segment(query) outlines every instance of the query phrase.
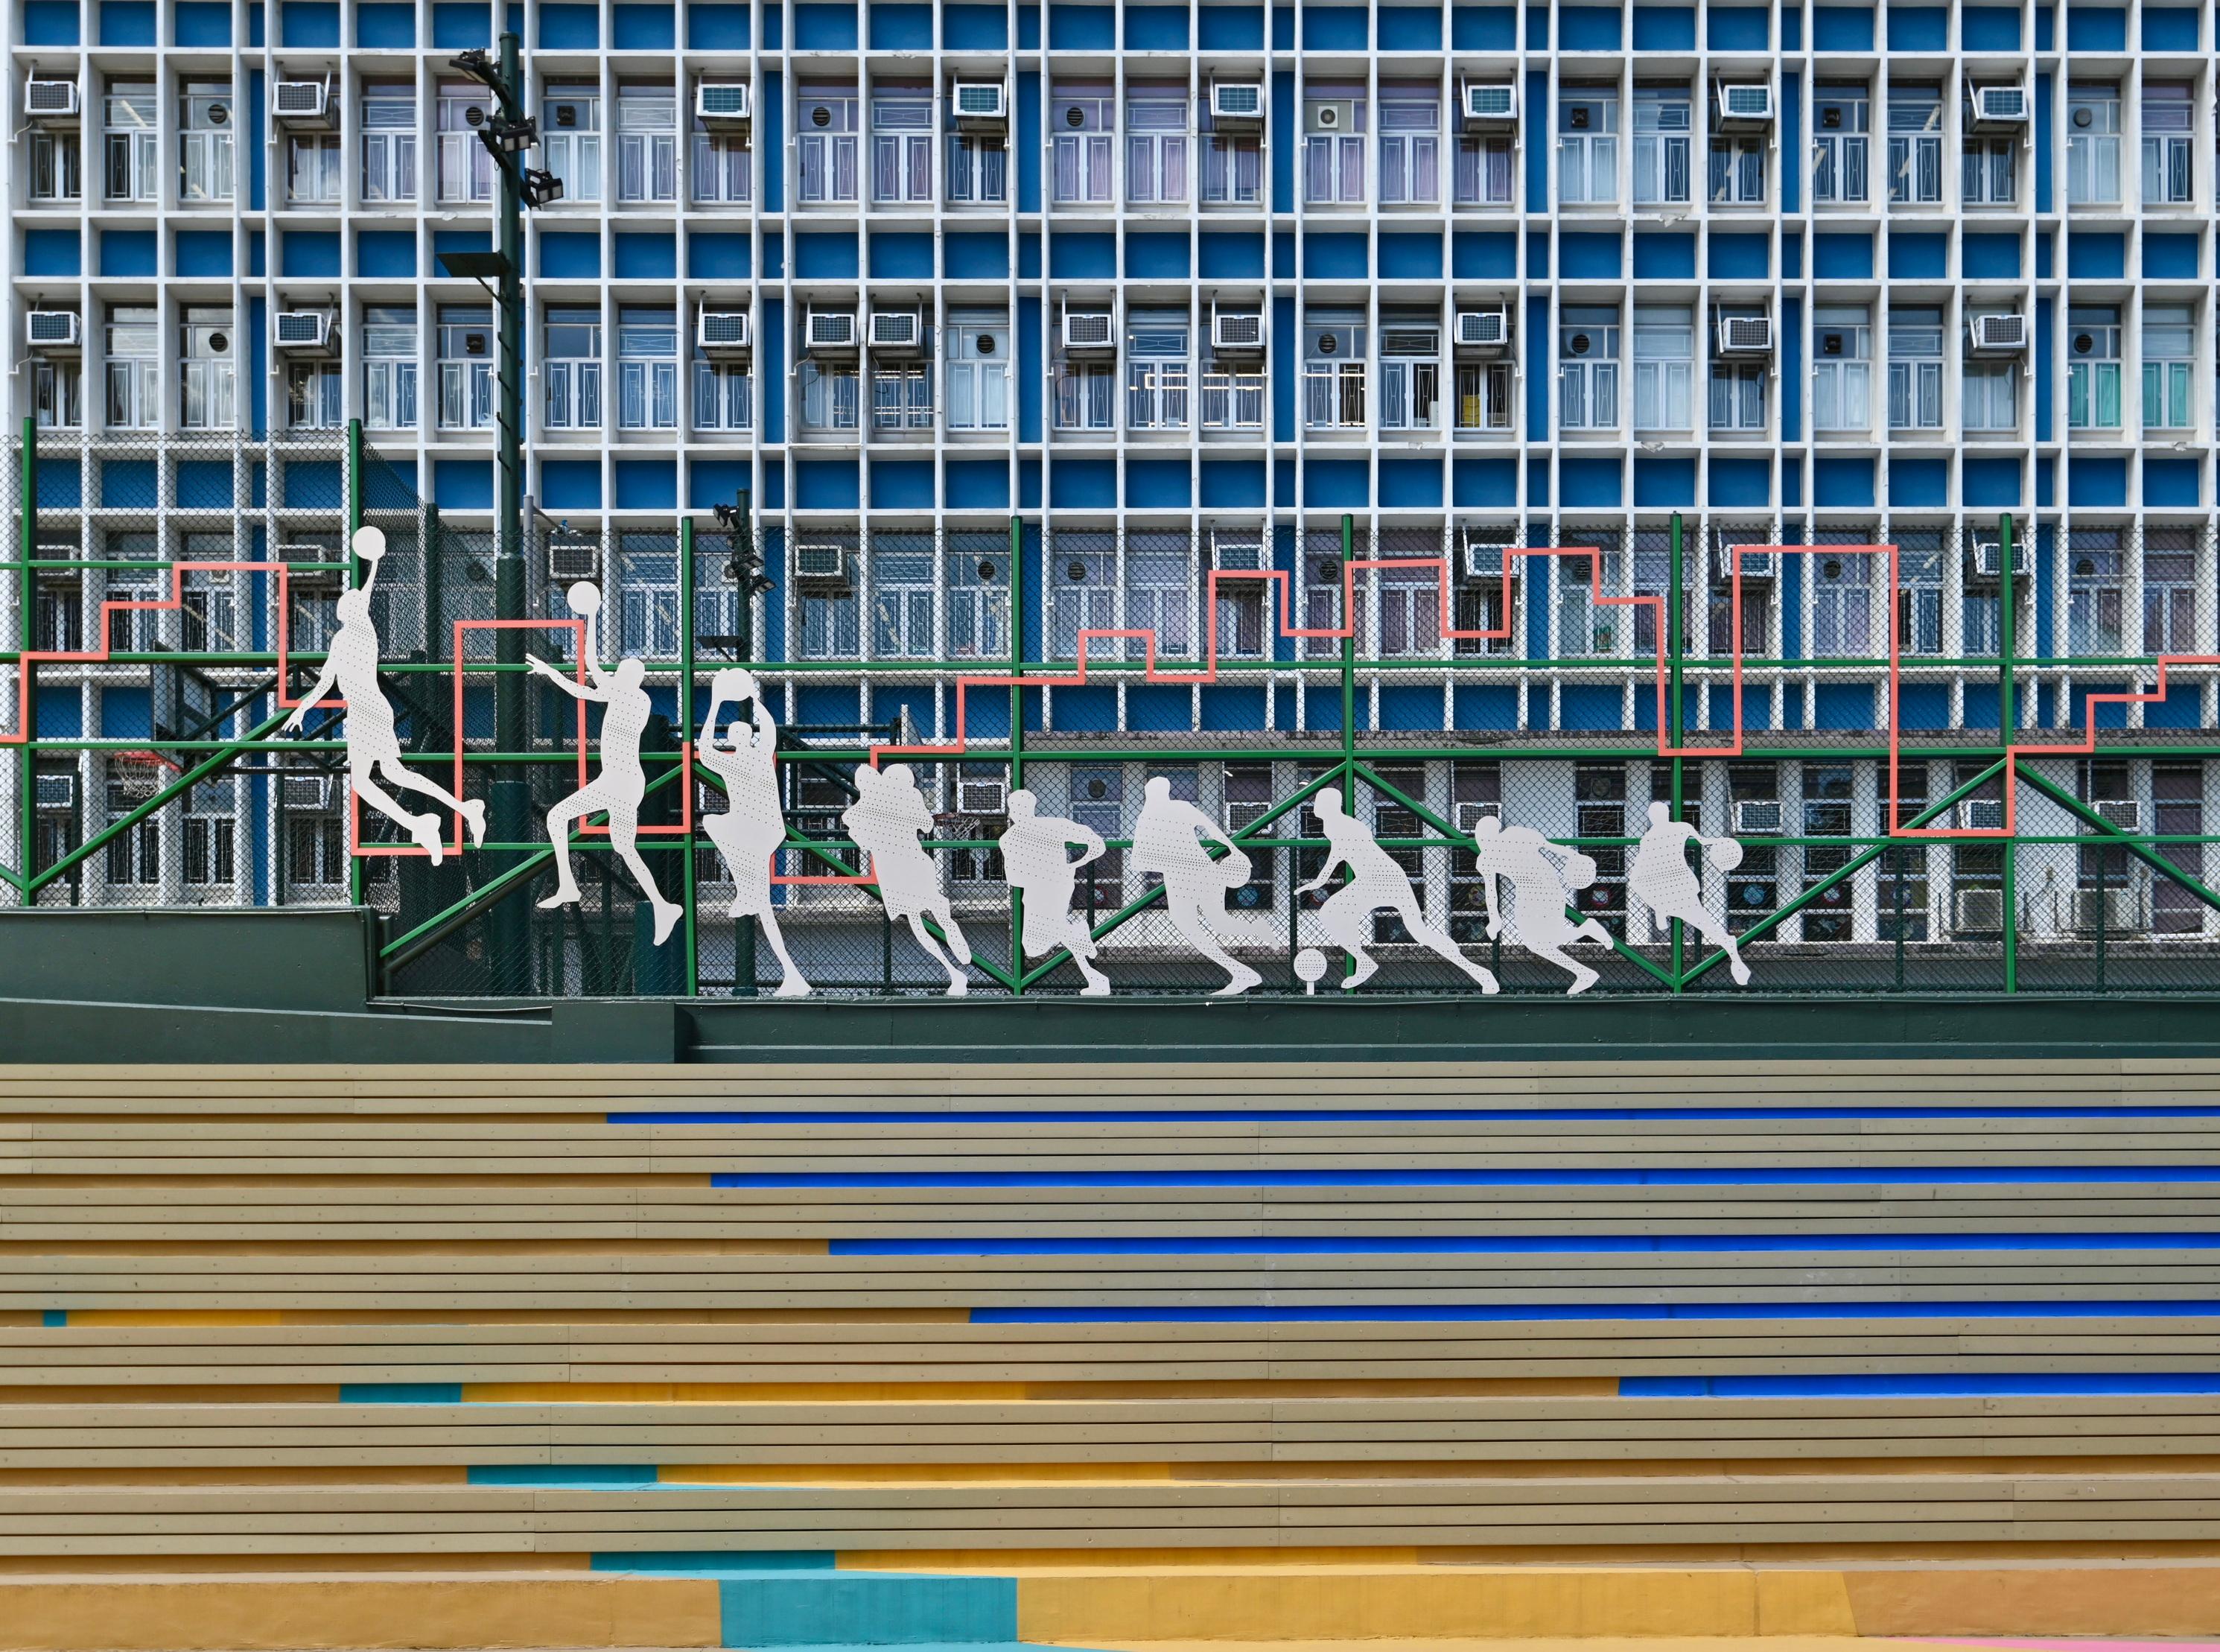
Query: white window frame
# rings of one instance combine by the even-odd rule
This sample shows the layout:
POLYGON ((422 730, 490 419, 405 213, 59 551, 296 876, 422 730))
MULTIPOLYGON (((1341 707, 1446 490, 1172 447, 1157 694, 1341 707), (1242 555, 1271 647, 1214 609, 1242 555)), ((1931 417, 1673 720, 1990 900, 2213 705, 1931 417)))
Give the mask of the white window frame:
POLYGON ((875 88, 870 99, 871 196, 874 203, 926 205, 935 200, 933 102, 931 91, 922 85, 875 88))
POLYGON ((1618 202, 1618 159, 1619 138, 1619 106, 1616 88, 1571 86, 1561 90, 1558 104, 1559 121, 1556 149, 1557 197, 1559 205, 1609 205, 1618 202), (1600 122, 1584 128, 1574 128, 1570 112, 1574 105, 1592 105, 1602 115, 1600 122))
POLYGON ((365 87, 361 102, 361 198, 365 203, 406 203, 414 201, 417 189, 415 101, 413 88, 382 86, 365 87))
POLYGON ((602 101, 597 86, 550 86, 542 90, 536 165, 562 180, 565 203, 594 203, 602 201, 602 135, 600 122, 602 101), (558 104, 583 105, 579 125, 558 128, 554 110, 558 104))
POLYGON ((1690 203, 1692 186, 1693 94, 1686 87, 1649 87, 1636 85, 1634 102, 1634 131, 1631 147, 1633 173, 1632 198, 1637 205, 1690 203))
POLYGON ((617 91, 618 198, 620 204, 675 203, 677 198, 677 108, 676 90, 666 86, 620 86, 617 91))
POLYGON ((1194 147, 1189 136, 1188 102, 1184 90, 1140 84, 1128 89, 1125 104, 1125 136, 1126 200, 1132 205, 1179 205, 1187 203, 1193 187, 1192 167, 1194 147))
POLYGON ((1007 315, 1001 312, 951 312, 944 330, 946 425, 951 432, 1005 432, 1010 427, 1010 365, 1012 336, 1007 315), (991 342, 992 349, 982 353, 981 342, 991 342))

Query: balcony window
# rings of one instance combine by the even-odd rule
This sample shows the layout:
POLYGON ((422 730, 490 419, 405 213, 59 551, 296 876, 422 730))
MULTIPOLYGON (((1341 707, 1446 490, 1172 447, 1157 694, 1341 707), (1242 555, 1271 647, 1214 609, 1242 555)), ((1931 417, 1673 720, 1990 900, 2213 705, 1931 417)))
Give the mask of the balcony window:
POLYGON ((2142 327, 2142 418, 2146 430, 2186 430, 2194 424, 2194 396, 2192 365, 2194 354, 2195 330, 2192 308, 2180 304, 2148 304, 2143 311, 2142 327))
POLYGON ((1066 205, 1107 204, 1113 200, 1115 100, 1108 82, 1072 82, 1057 84, 1051 97, 1050 150, 1053 202, 1066 205))
POLYGON ((1557 150, 1559 200, 1563 205, 1607 204, 1618 201, 1618 140, 1619 114, 1617 92, 1609 87, 1567 87, 1560 96, 1557 150))
POLYGON ((29 134, 28 195, 34 203, 73 202, 80 199, 82 190, 81 167, 82 152, 78 133, 34 130, 29 134))
POLYGON ((1188 428, 1191 327, 1188 312, 1180 310, 1138 310, 1128 315, 1126 339, 1127 427, 1134 431, 1175 431, 1188 428))
POLYGON ((1007 539, 958 534, 945 559, 946 658, 957 659, 1007 659, 1009 651, 1009 561, 1007 539))
POLYGON ((745 204, 751 199, 751 165, 748 135, 741 132, 711 128, 696 119, 691 134, 690 192, 696 204, 745 204))
POLYGON ((963 129, 954 127, 952 96, 950 102, 950 128, 946 134, 946 199, 951 205, 1000 205, 1008 199, 1008 150, 1005 134, 1001 132, 963 129))
MULTIPOLYGON (((2012 137, 1982 134, 1968 130, 1962 138, 1961 161, 1961 202, 1965 206, 2009 205, 2015 203, 2018 140, 2012 137)), ((1970 128, 1974 92, 1970 84, 1967 90, 1967 124, 1970 128)))
MULTIPOLYGON (((860 655, 860 615, 856 582, 831 583, 817 582, 795 585, 795 627, 802 658, 852 660, 860 655)), ((845 547, 847 564, 852 569, 857 554, 851 537, 845 547)), ((804 542, 815 542, 830 538, 820 530, 810 530, 804 542)))
POLYGON ((599 94, 592 85, 550 86, 544 94, 539 124, 539 165, 561 180, 566 202, 596 203, 602 199, 602 165, 599 94))
POLYGON ((1805 558, 1812 565, 1809 576, 1812 595, 1812 653, 1818 658, 1868 658, 1874 656, 1873 604, 1874 558, 1869 556, 1829 556, 1823 552, 1805 558))
POLYGON ((187 83, 179 98, 181 179, 178 200, 186 204, 229 202, 233 198, 236 140, 233 124, 234 106, 228 82, 187 83))
POLYGON ((492 200, 494 190, 494 158, 477 135, 492 113, 490 96, 483 89, 465 83, 444 83, 439 87, 436 110, 439 151, 438 199, 443 203, 480 203, 492 200))
POLYGON ((1634 429, 1638 432, 1687 432, 1693 428, 1693 379, 1695 328, 1692 310, 1687 306, 1636 306, 1633 317, 1634 429))
POLYGON ((1902 654, 1939 656, 1942 648, 1942 627, 1945 530, 1899 527, 1894 533, 1899 545, 1898 579, 1898 645, 1902 654))
POLYGON ((1159 84, 1142 83, 1128 86, 1126 106, 1126 200, 1135 205, 1182 203, 1188 198, 1189 151, 1188 101, 1185 83, 1159 84))
POLYGON ((31 365, 33 413, 38 427, 43 429, 76 429, 82 424, 82 364, 77 358, 34 357, 31 365))
POLYGON ((872 650, 874 658, 932 658, 938 656, 933 628, 936 593, 934 535, 926 533, 884 533, 874 534, 870 549, 870 581, 872 617, 872 650))
POLYGON ((1967 362, 1962 378, 1963 428, 1969 433, 2010 433, 2017 430, 2017 367, 2011 362, 1967 362))
POLYGON ((677 98, 671 85, 621 85, 617 93, 618 199, 627 204, 675 203, 677 199, 677 98))
POLYGON ((286 140, 287 198, 293 204, 337 203, 341 200, 342 147, 340 136, 328 134, 295 134, 286 140))
POLYGON ((1368 109, 1363 83, 1313 83, 1306 85, 1303 100, 1302 167, 1305 203, 1313 205, 1360 204, 1365 201, 1365 136, 1368 109))
POLYGON ((1056 428, 1064 431, 1107 433, 1114 428, 1117 379, 1114 364, 1099 358, 1076 357, 1059 352, 1054 359, 1053 379, 1056 428))
POLYGON ((2069 428, 2116 430, 2122 426, 2122 326, 2118 306, 2069 306, 2067 317, 2069 355, 2067 390, 2069 428))
POLYGON ((1387 82, 1381 86, 1380 123, 1381 202, 1385 205, 1437 205, 1440 201, 1440 169, 1442 104, 1439 89, 1431 83, 1387 82))
MULTIPOLYGON (((1077 661, 1082 632, 1113 630, 1119 627, 1117 558, 1112 533, 1069 530, 1054 533, 1047 560, 1050 658, 1060 661, 1077 661)), ((1117 644, 1097 641, 1088 644, 1088 655, 1096 660, 1116 658, 1117 644)))
POLYGON ((1609 658, 1619 655, 1630 635, 1617 620, 1625 609, 1601 605, 1596 596, 1624 595, 1627 570, 1621 533, 1616 527, 1568 527, 1562 536, 1567 544, 1593 548, 1597 554, 1556 559, 1552 573, 1556 594, 1556 636, 1551 652, 1560 658, 1609 658))
POLYGON ((1207 205, 1254 205, 1261 200, 1262 140, 1259 134, 1250 129, 1218 130, 1206 99, 1201 106, 1201 201, 1207 205))
POLYGON ((872 196, 875 202, 888 203, 925 203, 933 201, 932 159, 932 98, 930 88, 920 83, 876 84, 870 97, 872 196))
POLYGON ((2144 620, 2143 651, 2149 655, 2179 654, 2207 651, 2200 639, 2195 530, 2151 527, 2145 529, 2142 564, 2144 620))
POLYGON ((550 306, 543 324, 543 352, 540 369, 544 387, 545 424, 549 430, 585 430, 600 427, 601 321, 598 308, 589 306, 550 306))
POLYGON ((745 432, 752 427, 752 383, 749 362, 711 358, 698 353, 692 364, 694 427, 701 431, 745 432))
POLYGON ((1943 314, 1938 307, 1891 305, 1888 316, 1888 364, 1889 426, 1892 430, 1940 430, 1942 425, 1943 314))
POLYGON ((1707 196, 1712 205, 1761 205, 1766 201, 1766 139, 1757 136, 1713 134, 1708 153, 1707 196))
POLYGON ((1820 433, 1864 434, 1871 432, 1872 328, 1869 311, 1863 306, 1819 306, 1814 309, 1814 430, 1820 433))
POLYGON ((2067 199, 2069 205, 2103 205, 2121 202, 2121 99, 2117 86, 2086 82, 2069 83, 2067 122, 2067 199))
POLYGON ((1711 363, 1709 427, 1712 432, 1725 433, 1762 433, 1767 428, 1766 393, 1769 371, 1763 363, 1715 359, 1711 363))
MULTIPOLYGON (((1441 655, 1442 574, 1433 568, 1370 570, 1374 588, 1372 596, 1378 615, 1377 644, 1381 658, 1436 658, 1441 655)), ((1430 530, 1423 536, 1432 543, 1408 546, 1408 554, 1439 557, 1442 546, 1430 530)), ((1407 835, 1425 835, 1423 827, 1407 835)), ((1406 530, 1388 530, 1397 534, 1406 530)))
POLYGON ((1688 88, 1680 85, 1637 85, 1635 90, 1632 155, 1634 201, 1638 204, 1685 204, 1690 201, 1692 100, 1688 88))
POLYGON ((1607 431, 1618 428, 1620 329, 1616 307, 1571 305, 1562 309, 1558 330, 1559 427, 1568 430, 1607 431))
POLYGON ((365 87, 362 104, 362 198, 365 203, 412 202, 415 194, 415 103, 412 87, 398 83, 365 87))
POLYGON ((1203 369, 1200 387, 1200 423, 1204 429, 1262 430, 1266 379, 1263 360, 1212 358, 1203 369))
POLYGON ((1456 159, 1455 203, 1458 206, 1509 206, 1513 203, 1513 142, 1508 136, 1465 133, 1459 137, 1456 159))
POLYGON ((1512 371, 1509 361, 1462 361, 1456 365, 1456 430, 1459 433, 1508 433, 1512 427, 1512 371))
POLYGON ((159 311, 153 306, 111 305, 104 331, 107 427, 115 429, 153 429, 160 425, 159 311))
POLYGON ((622 652, 647 660, 673 660, 682 655, 682 613, 678 556, 666 548, 670 541, 661 534, 627 534, 620 538, 622 582, 619 597, 619 633, 622 652), (637 546, 623 543, 627 540, 639 540, 637 546))
POLYGON ((933 422, 932 372, 924 362, 874 361, 870 373, 873 431, 882 433, 931 431, 933 422))
POLYGON ((2124 633, 2125 573, 2120 528, 2076 528, 2068 534, 2067 652, 2077 657, 2118 657, 2127 651, 2124 633))
POLYGON ((236 398, 235 341, 229 307, 186 307, 180 321, 181 427, 186 429, 230 429, 235 427, 236 398))
POLYGON ((803 84, 799 90, 795 105, 798 134, 795 141, 801 201, 805 204, 856 203, 859 198, 858 156, 858 99, 854 84, 803 84))
POLYGON ((492 312, 488 305, 451 305, 440 307, 437 317, 440 381, 439 426, 445 430, 484 429, 492 423, 496 391, 493 367, 492 312))
POLYGON ((997 311, 957 311, 951 312, 945 334, 947 422, 951 431, 1006 431, 1009 427, 1010 337, 1006 314, 997 311))
POLYGON ((1895 204, 1938 205, 1942 198, 1942 99, 1939 86, 1911 84, 1890 87, 1887 101, 1889 200, 1895 204))
POLYGON ((1819 82, 1814 89, 1813 196, 1822 204, 1862 204, 1869 199, 1870 93, 1865 84, 1855 82, 1819 82))
POLYGON ((618 312, 617 335, 620 428, 633 430, 675 430, 678 426, 677 397, 678 371, 676 312, 669 307, 624 306, 618 312))
POLYGON ((382 430, 414 429, 417 421, 418 331, 415 309, 408 307, 371 306, 365 309, 361 336, 364 363, 364 417, 367 427, 382 430))
POLYGON ((286 365, 287 425, 291 429, 334 429, 342 426, 342 380, 340 363, 329 360, 296 360, 286 365))
POLYGON ((1391 314, 1383 315, 1381 331, 1380 425, 1383 431, 1429 432, 1440 428, 1441 331, 1432 316, 1398 317, 1391 314))
MULTIPOLYGON (((1135 531, 1128 534, 1125 559, 1124 628, 1143 632, 1154 638, 1157 659, 1192 658, 1194 653, 1194 618, 1199 580, 1192 540, 1187 533, 1164 533, 1135 531)), ((1135 646, 1132 657, 1142 658, 1142 649, 1135 646)))
POLYGON ((104 152, 104 195, 109 201, 152 202, 157 198, 159 165, 156 91, 151 83, 110 83, 103 102, 104 152))
POLYGON ((855 433, 860 429, 860 381, 856 363, 811 357, 804 359, 799 371, 802 427, 806 432, 821 433, 855 433))
POLYGON ((2186 83, 2145 83, 2141 98, 2142 185, 2144 204, 2163 206, 2190 204, 2193 198, 2193 88, 2186 83))
POLYGON ((1366 383, 1367 328, 1360 312, 1319 310, 1307 315, 1303 325, 1305 427, 1316 431, 1360 430, 1367 428, 1366 383))

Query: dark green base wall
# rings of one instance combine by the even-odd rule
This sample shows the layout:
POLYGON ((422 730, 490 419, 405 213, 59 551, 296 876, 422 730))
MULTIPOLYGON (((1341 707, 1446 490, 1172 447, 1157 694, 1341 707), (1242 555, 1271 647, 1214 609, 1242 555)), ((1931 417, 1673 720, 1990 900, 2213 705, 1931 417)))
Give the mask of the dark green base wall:
POLYGON ((2207 996, 1817 998, 1721 992, 1681 997, 1440 999, 1382 995, 1240 1001, 1181 998, 598 1001, 409 1004, 373 1000, 372 920, 361 911, 0 911, 0 1060, 37 1063, 441 1063, 954 1060, 1107 1062, 1308 1057, 1372 1061, 1931 1057, 2220 1057, 2220 1000, 2207 996))

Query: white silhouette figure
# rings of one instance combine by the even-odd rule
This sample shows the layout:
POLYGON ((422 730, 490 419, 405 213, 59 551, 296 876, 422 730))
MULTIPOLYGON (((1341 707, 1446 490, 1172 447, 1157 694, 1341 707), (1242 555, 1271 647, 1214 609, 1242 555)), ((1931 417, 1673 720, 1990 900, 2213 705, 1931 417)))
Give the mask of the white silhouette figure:
POLYGON ((1077 869, 1101 857, 1107 850, 1103 838, 1090 828, 1071 820, 1038 815, 1037 798, 1022 788, 1008 795, 1009 826, 999 842, 1007 882, 1023 896, 1021 941, 1026 957, 1043 957, 1061 948, 1067 949, 1087 982, 1081 995, 1107 995, 1111 982, 1091 964, 1098 948, 1084 918, 1070 910, 1077 869), (1069 855, 1072 846, 1083 851, 1076 860, 1069 855))
POLYGON ((1655 801, 1649 806, 1649 825, 1637 846, 1629 876, 1630 892, 1650 908, 1661 928, 1669 920, 1678 918, 1727 953, 1733 980, 1739 985, 1748 984, 1751 972, 1741 958, 1735 938, 1722 920, 1713 916, 1704 906, 1699 873, 1687 863, 1687 846, 1693 842, 1709 853, 1714 868, 1731 872, 1743 858, 1740 844, 1731 838, 1706 838, 1687 823, 1672 820, 1668 803, 1655 801))
POLYGON ((1294 891, 1299 895, 1326 886, 1338 867, 1348 866, 1352 880, 1326 899, 1317 913, 1328 935, 1354 959, 1356 969, 1340 982, 1344 989, 1355 988, 1371 976, 1379 966, 1366 946, 1370 917, 1380 909, 1394 910, 1413 938, 1460 969, 1489 995, 1500 991, 1490 971, 1468 959, 1447 933, 1427 922, 1408 874, 1377 842, 1371 827, 1344 811, 1339 793, 1331 787, 1319 789, 1310 806, 1331 846, 1318 876, 1294 891))
POLYGON ((609 673, 600 668, 598 620, 602 592, 589 582, 570 585, 565 595, 570 608, 586 620, 582 656, 591 684, 582 685, 537 656, 527 656, 530 668, 575 700, 603 705, 599 772, 591 782, 552 807, 546 817, 548 834, 556 851, 559 876, 557 891, 538 903, 545 909, 579 901, 571 850, 571 826, 581 818, 606 811, 612 845, 651 901, 654 915, 653 944, 663 944, 683 911, 677 904, 665 901, 637 847, 638 816, 646 788, 639 747, 652 713, 652 699, 641 685, 645 669, 639 658, 627 657, 609 673))
POLYGON ((772 899, 771 875, 775 857, 786 835, 776 770, 776 726, 751 673, 739 668, 725 668, 713 676, 709 704, 695 747, 700 762, 726 783, 728 809, 702 817, 702 827, 726 863, 736 890, 728 913, 733 918, 754 917, 778 960, 783 975, 776 996, 802 996, 813 991, 786 950, 772 899), (729 724, 725 745, 717 740, 719 714, 728 702, 748 720, 745 741, 739 715, 729 724))
POLYGON ((1255 969, 1232 957, 1215 937, 1209 913, 1224 919, 1228 892, 1247 882, 1252 873, 1250 859, 1210 817, 1193 804, 1171 798, 1169 779, 1157 776, 1148 780, 1133 835, 1132 853, 1136 870, 1162 876, 1167 908, 1175 930, 1190 946, 1228 972, 1230 981, 1213 995, 1238 995, 1255 987, 1262 978, 1255 969), (1204 845, 1220 844, 1229 851, 1221 859, 1210 857, 1204 845))
POLYGON ((882 771, 864 764, 853 773, 858 797, 840 817, 852 841, 870 857, 870 870, 889 918, 906 919, 917 944, 947 971, 947 996, 963 996, 969 991, 965 969, 973 957, 941 884, 939 869, 919 839, 935 824, 907 766, 897 764, 882 771), (946 950, 935 941, 925 923, 928 916, 937 921, 946 940, 946 950))
POLYGON ((381 648, 371 613, 371 589, 387 545, 381 529, 368 525, 356 530, 351 541, 353 554, 370 566, 365 583, 340 592, 335 605, 339 626, 317 678, 283 726, 283 732, 299 732, 308 712, 336 688, 346 701, 344 731, 350 782, 356 795, 407 830, 435 866, 444 859, 444 837, 437 814, 411 814, 379 782, 430 798, 465 817, 473 846, 483 842, 486 807, 482 800, 462 801, 427 778, 411 770, 403 761, 394 715, 377 681, 381 648))
POLYGON ((1599 920, 1591 917, 1575 925, 1568 920, 1565 909, 1572 894, 1593 883, 1598 871, 1592 857, 1555 845, 1528 826, 1505 826, 1494 816, 1483 816, 1475 832, 1475 865, 1481 876, 1491 940, 1500 936, 1505 925, 1495 885, 1499 876, 1509 883, 1512 898, 1511 932, 1514 940, 1535 954, 1569 971, 1575 978, 1566 995, 1585 993, 1600 977, 1596 970, 1567 955, 1563 948, 1583 938, 1609 946, 1611 935, 1599 920))

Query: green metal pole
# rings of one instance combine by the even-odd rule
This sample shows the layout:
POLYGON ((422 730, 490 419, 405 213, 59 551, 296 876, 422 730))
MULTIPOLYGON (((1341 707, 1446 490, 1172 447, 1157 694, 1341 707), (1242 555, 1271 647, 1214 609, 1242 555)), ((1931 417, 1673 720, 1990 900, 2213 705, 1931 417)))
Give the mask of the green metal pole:
MULTIPOLYGON (((346 511, 348 541, 345 554, 349 570, 349 585, 359 589, 364 581, 364 564, 354 553, 353 539, 364 524, 364 480, 365 446, 362 421, 349 420, 346 435, 347 471, 347 496, 346 511)), ((359 907, 366 902, 365 876, 366 863, 359 854, 350 853, 348 873, 350 904, 359 907)), ((280 839, 277 851, 281 866, 285 851, 282 839, 283 823, 282 807, 279 819, 280 839)), ((281 683, 281 692, 287 686, 281 683)), ((278 789, 282 801, 282 784, 278 789)))
MULTIPOLYGON (((739 658, 751 668, 754 665, 753 609, 754 595, 750 587, 754 572, 751 488, 743 487, 737 490, 738 540, 732 552, 740 558, 744 575, 739 584, 736 621, 739 658)), ((735 976, 733 990, 736 996, 756 996, 757 948, 757 920, 750 915, 734 920, 735 976)))
MULTIPOLYGON (((1025 652, 1023 645, 1024 619, 1023 534, 1021 519, 1013 514, 1009 521, 1010 608, 1008 623, 1011 673, 1013 678, 1022 676, 1025 652)), ((1013 682, 1009 691, 1010 752, 1009 784, 1013 790, 1024 785, 1023 714, 1023 686, 1013 682)), ((1013 883, 1011 887, 1011 969, 1013 994, 1023 995, 1026 976, 1023 942, 1023 895, 1013 883)))
MULTIPOLYGON (((1682 677, 1684 545, 1682 514, 1675 511, 1670 521, 1669 590, 1666 604, 1667 620, 1665 636, 1668 659, 1669 726, 1674 747, 1677 750, 1685 745, 1682 677)), ((1684 938, 1682 920, 1669 919, 1671 990, 1677 994, 1683 990, 1682 976, 1684 938)), ((1684 817, 1684 760, 1677 755, 1669 759, 1670 801, 1672 817, 1676 822, 1684 817)))
MULTIPOLYGON (((517 160, 496 165, 497 246, 503 261, 498 288, 498 492, 496 502, 496 612, 504 621, 523 619, 527 610, 524 555, 523 394, 522 204, 517 160)), ((491 782, 491 836, 502 842, 515 842, 526 837, 529 810, 529 775, 523 766, 504 765, 491 782)), ((495 749, 506 754, 527 750, 529 680, 521 672, 502 671, 496 676, 495 749)), ((527 955, 530 914, 518 901, 509 900, 489 913, 489 945, 495 960, 521 960, 527 955)), ((498 41, 498 72, 510 108, 524 109, 518 37, 504 31, 498 41)), ((503 664, 522 665, 527 650, 523 631, 511 627, 495 632, 496 660, 503 664)))
MULTIPOLYGON (((1344 815, 1355 815, 1356 770, 1355 757, 1356 739, 1355 726, 1356 683, 1356 584, 1352 566, 1354 546, 1353 515, 1345 513, 1341 519, 1341 556, 1343 577, 1349 598, 1344 606, 1344 624, 1347 633, 1341 641, 1341 724, 1343 754, 1342 801, 1344 815)), ((1355 974, 1355 958, 1345 955, 1342 965, 1344 976, 1355 974)), ((1341 881, 1344 888, 1353 878, 1353 872, 1344 866, 1341 881)))
MULTIPOLYGON (((2014 658, 2017 645, 2013 529, 2012 518, 2007 514, 2000 516, 1999 732, 2003 757, 2001 780, 2007 814, 2017 821, 2012 807, 2017 780, 2015 759, 2010 755, 2017 722, 2014 713, 2014 658)), ((2004 991, 2016 994, 2017 988, 2018 916, 2017 893, 2017 856, 2015 838, 2005 839, 2002 874, 2004 991)))
POLYGON ((17 564, 18 624, 16 716, 23 738, 18 751, 19 814, 18 872, 22 879, 22 905, 34 904, 28 884, 35 871, 35 795, 36 696, 34 666, 28 658, 36 619, 33 565, 37 543, 38 475, 36 416, 26 415, 22 427, 17 564))
MULTIPOLYGON (((691 740, 695 699, 695 529, 691 517, 680 521, 678 551, 681 586, 682 689, 677 732, 682 746, 691 740)), ((694 811, 695 797, 682 799, 682 809, 688 823, 683 842, 683 898, 686 994, 689 998, 699 995, 699 955, 696 916, 696 845, 694 811)))

